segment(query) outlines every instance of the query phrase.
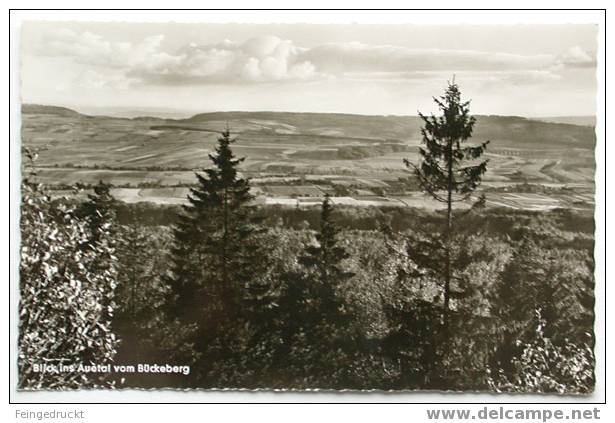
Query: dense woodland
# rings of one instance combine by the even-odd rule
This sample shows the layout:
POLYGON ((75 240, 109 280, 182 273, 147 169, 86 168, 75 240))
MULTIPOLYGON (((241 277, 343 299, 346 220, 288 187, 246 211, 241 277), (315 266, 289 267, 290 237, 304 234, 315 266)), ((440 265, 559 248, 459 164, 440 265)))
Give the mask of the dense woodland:
POLYGON ((335 207, 327 196, 319 209, 253 206, 249 180, 239 174, 242 159, 234 156, 230 132, 221 133, 216 151, 196 174, 197 184, 184 207, 118 203, 110 194, 109 187, 101 182, 83 203, 73 199, 51 199, 36 175, 35 153, 26 152, 32 163, 22 183, 19 352, 20 387, 24 389, 71 389, 89 387, 266 388, 482 390, 505 392, 591 393, 594 386, 593 216, 569 210, 534 212, 484 208, 480 200, 469 210, 455 210, 454 201, 476 191, 487 163, 479 160, 488 143, 464 146, 472 134, 473 120, 453 84, 441 99, 442 117, 425 116, 423 161, 407 166, 427 195, 444 201, 441 213, 416 209, 335 207), (128 364, 149 363, 191 366, 190 374, 128 374, 40 373, 33 366, 48 360, 73 364, 128 364))

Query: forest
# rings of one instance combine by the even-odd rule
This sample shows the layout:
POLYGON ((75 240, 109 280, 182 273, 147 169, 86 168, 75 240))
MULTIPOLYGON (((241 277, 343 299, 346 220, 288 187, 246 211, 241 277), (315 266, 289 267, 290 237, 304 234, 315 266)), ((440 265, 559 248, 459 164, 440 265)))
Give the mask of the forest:
POLYGON ((457 209, 454 205, 479 192, 481 179, 489 164, 481 158, 489 143, 470 144, 474 120, 453 83, 437 101, 442 115, 423 116, 421 161, 404 163, 421 191, 444 204, 440 211, 403 208, 334 206, 327 194, 318 208, 254 205, 249 180, 240 174, 242 159, 233 152, 234 137, 228 129, 220 134, 216 150, 197 173, 186 205, 127 204, 113 198, 108 184, 98 183, 86 198, 53 198, 36 173, 36 151, 27 150, 22 184, 19 349, 19 389, 144 388, 196 388, 402 390, 436 390, 580 394, 594 391, 594 216, 585 210, 526 211, 484 207, 484 192, 471 208, 457 209), (190 373, 138 373, 37 372, 40 363, 75 365, 151 365, 190 366, 190 373))

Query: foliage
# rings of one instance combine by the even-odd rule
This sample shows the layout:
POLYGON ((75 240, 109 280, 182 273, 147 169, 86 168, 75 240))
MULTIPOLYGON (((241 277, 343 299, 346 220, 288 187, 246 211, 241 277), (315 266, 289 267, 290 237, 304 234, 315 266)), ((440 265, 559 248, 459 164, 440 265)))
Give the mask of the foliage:
POLYGON ((117 284, 116 259, 110 238, 108 222, 101 221, 97 233, 93 234, 87 221, 77 217, 74 209, 50 201, 42 186, 26 179, 22 185, 20 283, 19 328, 18 347, 19 387, 25 389, 73 389, 108 385, 104 374, 77 372, 78 365, 108 364, 114 359, 118 341, 110 325, 114 310, 114 292, 117 284), (34 366, 56 365, 74 366, 72 371, 44 372, 36 371, 34 366))
POLYGON ((415 166, 406 160, 406 165, 413 168, 416 176, 423 190, 435 199, 444 203, 458 202, 467 199, 478 186, 486 169, 487 161, 472 163, 482 156, 489 141, 476 146, 468 146, 464 143, 471 138, 476 119, 469 114, 469 102, 462 102, 459 87, 453 82, 448 87, 444 95, 433 99, 442 112, 441 116, 428 116, 418 113, 424 123, 421 133, 424 146, 419 149, 421 160, 420 166, 415 166), (461 194, 460 198, 450 198, 453 193, 461 194), (446 192, 443 196, 440 191, 446 192))
POLYGON ((473 237, 464 239, 463 249, 458 239, 453 244, 453 263, 458 271, 454 286, 452 307, 445 322, 441 285, 438 272, 426 271, 428 261, 432 260, 435 267, 439 266, 438 257, 428 257, 429 250, 415 251, 421 248, 415 237, 408 243, 409 235, 405 234, 387 240, 390 253, 399 257, 396 274, 397 288, 382 300, 389 324, 389 329, 383 340, 383 355, 388 358, 388 368, 391 375, 390 383, 400 388, 453 390, 458 389, 485 389, 484 376, 494 330, 484 294, 491 289, 492 279, 498 276, 506 260, 506 246, 491 238, 473 237), (466 254, 472 254, 473 259, 469 261, 466 254))
POLYGON ((555 343, 545 334, 549 331, 547 322, 543 317, 539 308, 535 312, 535 334, 532 340, 526 343, 516 341, 522 349, 521 355, 512 360, 513 372, 507 372, 502 369, 496 370, 493 376, 489 377, 489 386, 497 392, 508 391, 516 392, 551 393, 592 393, 595 381, 593 368, 595 362, 592 349, 587 343, 572 343, 567 340, 563 343, 555 343))
MULTIPOLYGON (((158 276, 164 273, 164 264, 160 255, 155 252, 167 250, 167 245, 161 242, 160 237, 148 236, 147 230, 139 225, 136 216, 130 224, 118 227, 119 240, 118 245, 119 269, 119 296, 121 300, 118 305, 118 313, 121 317, 133 322, 136 317, 149 311, 149 307, 156 298, 151 296, 152 292, 148 289, 160 283, 158 276)), ((165 230, 160 232, 165 235, 165 230)))
POLYGON ((282 275, 282 290, 278 299, 279 305, 276 315, 280 340, 276 353, 286 374, 281 378, 294 386, 303 387, 338 388, 348 382, 346 378, 352 378, 352 368, 353 354, 358 351, 356 344, 358 336, 352 311, 341 296, 340 287, 354 275, 343 268, 343 263, 349 256, 345 249, 338 244, 339 229, 332 220, 333 207, 327 196, 321 206, 320 228, 316 236, 316 244, 307 244, 297 260, 299 270, 282 275))
MULTIPOLYGON (((447 214, 446 225, 439 239, 432 239, 422 243, 422 247, 427 247, 429 258, 428 268, 433 271, 439 268, 443 281, 443 314, 448 312, 452 292, 453 274, 451 251, 451 239, 453 228, 453 203, 467 200, 478 187, 487 168, 487 161, 477 162, 485 151, 489 141, 474 146, 465 144, 471 138, 476 119, 469 114, 469 102, 462 102, 459 88, 454 82, 449 84, 443 96, 434 100, 441 112, 441 116, 419 114, 425 125, 421 130, 423 147, 418 148, 422 160, 417 166, 404 159, 405 166, 413 168, 422 191, 436 200, 447 204, 447 214), (432 264, 436 259, 442 264, 436 267, 432 264)), ((485 197, 481 197, 477 204, 481 204, 485 197)))
MULTIPOLYGON (((156 359, 167 362, 190 364, 198 357, 190 343, 189 336, 195 333, 195 327, 182 324, 165 313, 168 298, 171 292, 163 277, 167 268, 166 253, 169 249, 172 241, 172 231, 165 227, 144 227, 139 225, 137 216, 131 224, 119 226, 117 230, 119 239, 118 246, 118 310, 114 319, 114 327, 120 340, 118 351, 117 360, 125 364, 138 364, 156 359)), ((141 380, 137 376, 127 375, 126 384, 133 385, 141 380)), ((153 386, 159 386, 160 381, 150 378, 153 386)), ((181 385, 181 380, 175 383, 181 385)))
MULTIPOLYGON (((88 194, 88 200, 83 202, 77 210, 77 215, 83 218, 87 223, 90 234, 90 239, 92 243, 99 242, 101 237, 105 236, 105 231, 111 230, 110 222, 114 221, 115 217, 115 211, 114 206, 115 200, 110 192, 110 186, 101 181, 93 188, 93 193, 88 194)), ((114 239, 111 236, 110 240, 114 239)))
POLYGON ((551 342, 561 348, 570 341, 578 345, 586 344, 593 345, 593 338, 586 335, 592 333, 593 321, 593 281, 591 260, 583 250, 561 249, 553 249, 542 246, 529 239, 524 239, 518 244, 512 257, 503 270, 487 297, 490 307, 490 314, 499 321, 497 334, 498 344, 491 358, 491 367, 510 377, 515 370, 512 364, 523 352, 519 344, 531 343, 536 335, 531 328, 535 326, 535 310, 541 310, 541 318, 547 325, 542 325, 542 329, 551 342))
POLYGON ((244 159, 237 159, 231 149, 232 140, 228 128, 220 137, 214 154, 209 155, 214 166, 196 174, 199 186, 191 189, 187 205, 179 216, 174 232, 174 241, 171 251, 172 267, 169 282, 173 294, 170 303, 170 314, 189 324, 196 324, 198 328, 194 340, 195 348, 204 354, 198 365, 196 377, 202 381, 214 381, 222 386, 227 386, 237 383, 243 377, 241 369, 236 366, 241 360, 242 352, 250 335, 245 322, 254 319, 257 310, 268 301, 268 286, 256 276, 267 267, 266 250, 257 244, 255 235, 259 232, 258 219, 251 204, 252 197, 248 180, 239 175, 237 167, 244 159))

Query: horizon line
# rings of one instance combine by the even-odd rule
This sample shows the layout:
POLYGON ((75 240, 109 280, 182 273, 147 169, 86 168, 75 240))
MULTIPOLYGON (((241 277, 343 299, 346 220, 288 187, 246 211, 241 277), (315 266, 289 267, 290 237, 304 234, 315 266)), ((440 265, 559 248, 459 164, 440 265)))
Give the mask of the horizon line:
MULTIPOLYGON (((167 110, 165 114, 169 113, 184 114, 189 118, 202 114, 225 113, 277 113, 300 114, 319 114, 376 117, 419 117, 419 114, 397 114, 393 113, 385 114, 376 114, 340 112, 333 112, 274 110, 221 110, 199 111, 196 109, 188 109, 170 108, 151 106, 90 106, 53 104, 21 101, 19 106, 32 106, 55 107, 65 108, 86 116, 99 117, 106 117, 132 119, 146 117, 153 117, 163 119, 179 119, 166 116, 161 116, 154 113, 141 115, 129 116, 125 116, 118 114, 110 115, 102 113, 100 114, 91 114, 83 111, 83 109, 124 109, 128 111, 132 110, 136 112, 151 110, 167 110)), ((597 118, 597 114, 573 114, 551 115, 530 115, 508 114, 491 114, 477 113, 472 115, 475 116, 518 117, 528 119, 567 118, 597 118)))

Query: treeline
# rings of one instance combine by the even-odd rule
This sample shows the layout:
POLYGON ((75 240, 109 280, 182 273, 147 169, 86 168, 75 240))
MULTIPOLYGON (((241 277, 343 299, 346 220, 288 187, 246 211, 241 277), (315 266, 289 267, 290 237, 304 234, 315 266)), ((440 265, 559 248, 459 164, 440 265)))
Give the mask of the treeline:
POLYGON ((190 167, 181 166, 161 165, 130 166, 126 165, 102 166, 95 164, 89 165, 77 164, 70 162, 64 163, 55 163, 48 167, 55 168, 63 168, 86 169, 102 170, 123 171, 193 171, 194 169, 190 167))
POLYGON ((376 157, 392 153, 401 152, 406 152, 410 151, 409 145, 398 143, 376 143, 371 145, 354 145, 342 146, 326 150, 302 150, 291 154, 291 157, 299 159, 332 160, 357 160, 372 157, 376 157))
MULTIPOLYGON (((571 232, 583 234, 593 240, 594 224, 593 214, 587 211, 567 209, 553 209, 548 212, 499 208, 484 208, 464 216, 464 225, 458 230, 470 233, 485 230, 494 234, 514 236, 514 232, 528 232, 530 226, 536 228, 547 224, 549 229, 558 233, 571 232)), ((378 230, 384 226, 389 226, 395 232, 405 231, 428 227, 435 231, 442 222, 443 212, 407 207, 357 207, 340 205, 335 207, 336 215, 336 223, 345 230, 378 230)), ((114 202, 112 205, 118 224, 127 225, 136 214, 141 226, 174 226, 176 217, 183 207, 178 205, 143 202, 130 203, 114 202)), ((320 207, 292 207, 280 205, 260 205, 259 208, 264 226, 270 227, 274 226, 291 229, 317 229, 319 225, 320 207)), ((60 201, 78 204, 75 199, 64 199, 60 201)))

